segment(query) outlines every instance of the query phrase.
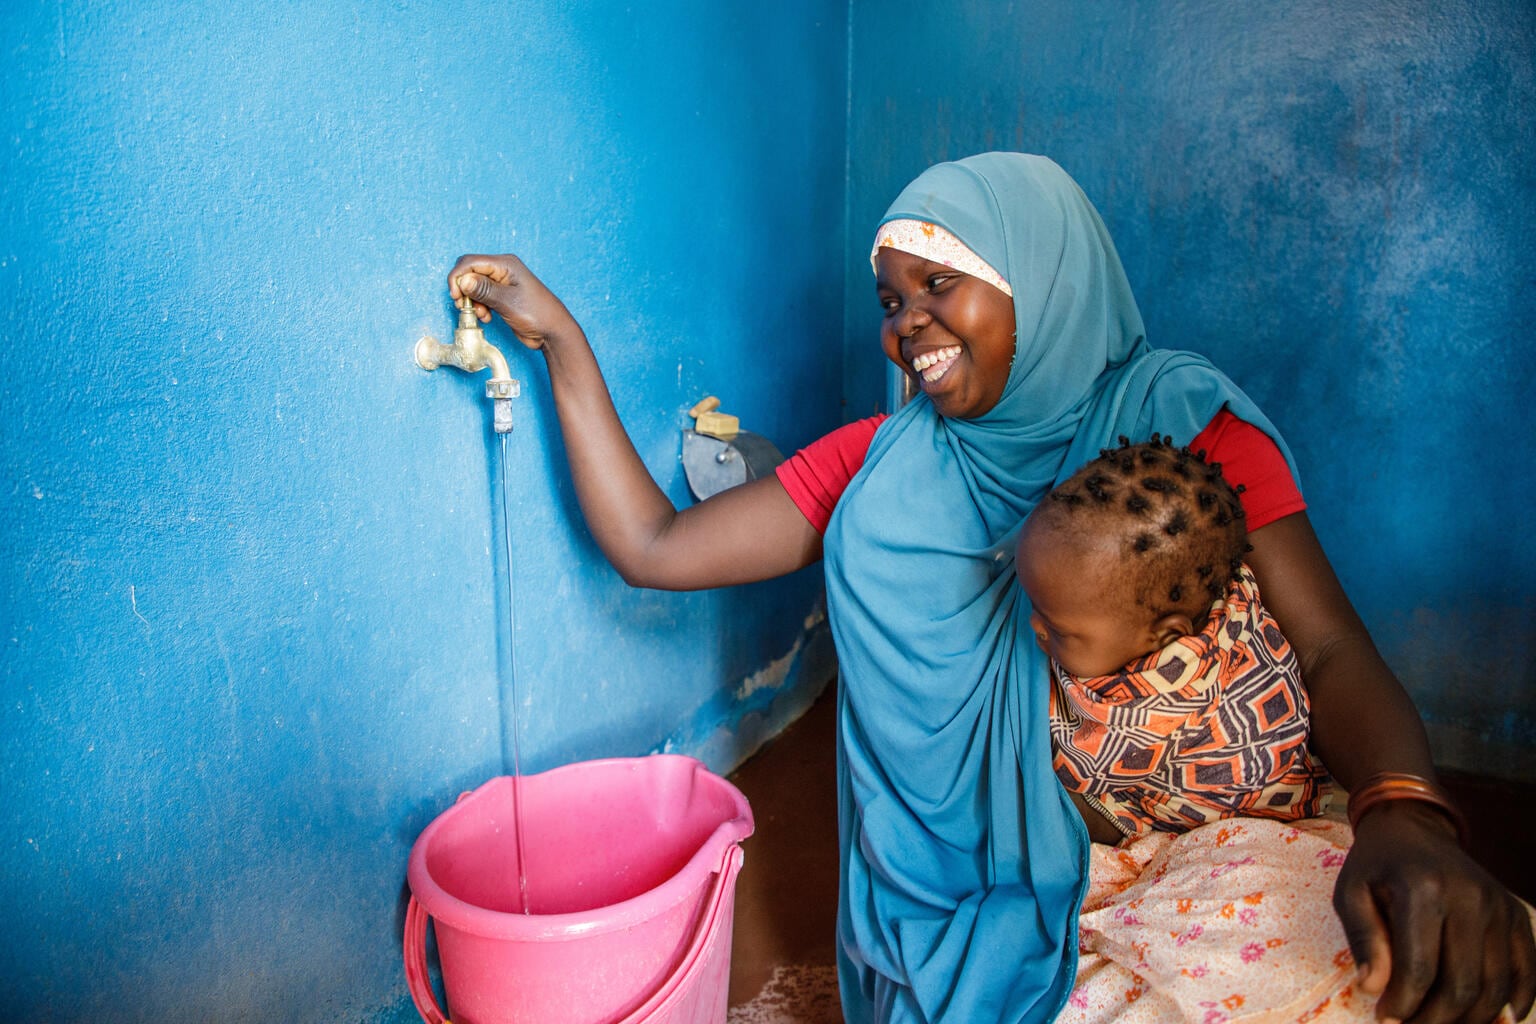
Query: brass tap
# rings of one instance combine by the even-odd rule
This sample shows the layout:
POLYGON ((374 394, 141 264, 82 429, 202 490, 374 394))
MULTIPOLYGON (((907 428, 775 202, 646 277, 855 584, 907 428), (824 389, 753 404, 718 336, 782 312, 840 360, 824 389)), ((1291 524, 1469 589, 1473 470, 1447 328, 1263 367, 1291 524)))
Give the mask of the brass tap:
POLYGON ((466 295, 458 300, 459 318, 452 345, 442 343, 430 335, 419 338, 414 351, 416 364, 429 371, 446 364, 467 372, 474 373, 489 367, 492 374, 486 385, 486 396, 494 401, 494 426, 497 433, 506 433, 512 429, 510 400, 520 395, 520 383, 511 377, 509 364, 500 350, 486 340, 470 298, 466 295))

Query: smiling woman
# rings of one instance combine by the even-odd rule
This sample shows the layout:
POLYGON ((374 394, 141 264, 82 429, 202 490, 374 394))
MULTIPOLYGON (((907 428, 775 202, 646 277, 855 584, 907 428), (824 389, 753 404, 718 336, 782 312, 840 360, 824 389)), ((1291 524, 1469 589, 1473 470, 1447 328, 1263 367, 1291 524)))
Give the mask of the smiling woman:
MULTIPOLYGON (((451 295, 468 294, 482 319, 499 312, 524 344, 544 353, 578 498, 595 541, 631 584, 689 590, 769 578, 825 558, 828 615, 838 652, 839 966, 845 1017, 851 1024, 945 1020, 1053 1021, 1069 1006, 1112 1018, 1125 1007, 1096 1000, 1079 977, 1079 914, 1101 863, 1124 851, 1091 846, 1083 817, 1054 772, 1049 723, 1049 660, 1033 641, 1029 604, 1012 571, 1020 526, 1051 488, 1121 435, 1173 437, 1206 449, 1244 493, 1251 568, 1302 667, 1313 708, 1311 744, 1343 785, 1360 785, 1383 771, 1433 784, 1428 749, 1412 706, 1368 640, 1309 527, 1282 440, 1256 404, 1200 355, 1152 349, 1120 262, 1096 209, 1063 170, 1044 157, 994 152, 931 168, 900 194, 879 227, 875 257, 884 353, 922 388, 900 413, 843 427, 791 457, 776 472, 679 511, 656 485, 622 428, 585 335, 566 307, 514 256, 464 256, 449 274, 451 295)), ((1536 949, 1521 905, 1460 852, 1436 807, 1397 799, 1359 815, 1354 836, 1318 832, 1315 883, 1302 901, 1274 918, 1276 949, 1264 966, 1297 956, 1282 988, 1249 989, 1245 1012, 1280 1011, 1334 985, 1355 986, 1346 1016, 1491 1020, 1506 1001, 1525 1013, 1536 994, 1536 949), (1472 936, 1443 956, 1424 936, 1472 936), (1428 884, 1447 897, 1433 906, 1417 896, 1428 884), (1327 889, 1337 878, 1339 915, 1331 914, 1327 889), (1316 926, 1303 935, 1284 922, 1303 919, 1316 926), (1350 954, 1367 970, 1357 982, 1350 954)), ((1196 982, 1136 997, 1186 1020, 1220 993, 1196 982)), ((1219 944, 1213 920, 1199 949, 1243 961, 1241 931, 1219 944)), ((1227 858, 1220 833, 1195 829, 1179 839, 1209 837, 1205 852, 1227 858)), ((1109 964, 1092 975, 1126 991, 1109 964)), ((1215 889, 1217 901, 1242 881, 1234 875, 1215 889)), ((1255 858, 1275 845, 1258 837, 1255 858)))
MULTIPOLYGON (((884 314, 881 332, 882 348, 889 359, 916 380, 920 389, 944 416, 969 417, 981 416, 998 404, 1016 351, 1011 292, 987 280, 985 271, 976 274, 882 244, 874 257, 877 291, 884 314)), ((986 265, 976 258, 974 270, 986 265)), ((882 241, 893 236, 882 232, 882 241)))

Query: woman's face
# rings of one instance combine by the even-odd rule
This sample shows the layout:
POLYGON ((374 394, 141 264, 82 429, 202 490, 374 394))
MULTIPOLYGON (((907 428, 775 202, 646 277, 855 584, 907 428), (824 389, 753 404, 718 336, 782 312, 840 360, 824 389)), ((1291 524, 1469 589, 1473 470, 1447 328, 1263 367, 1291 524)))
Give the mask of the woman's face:
POLYGON ((929 396, 938 412, 946 417, 975 418, 993 409, 1004 392, 1015 349, 1013 300, 997 287, 954 268, 890 248, 880 248, 876 258, 876 291, 885 313, 881 330, 882 350, 929 396))

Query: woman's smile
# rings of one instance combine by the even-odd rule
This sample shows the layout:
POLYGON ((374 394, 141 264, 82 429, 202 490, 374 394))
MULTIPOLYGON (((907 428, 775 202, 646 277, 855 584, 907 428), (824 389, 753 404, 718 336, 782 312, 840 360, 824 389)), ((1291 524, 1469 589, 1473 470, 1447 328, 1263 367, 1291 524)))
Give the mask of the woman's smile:
POLYGON ((950 266, 884 246, 876 255, 877 291, 885 315, 881 330, 882 347, 887 357, 913 377, 943 416, 969 418, 984 415, 998 403, 1006 386, 1014 352, 1014 311, 1012 298, 992 284, 950 266))
POLYGON ((954 345, 920 354, 912 360, 911 367, 913 373, 919 377, 924 384, 934 384, 954 365, 962 350, 961 346, 954 345))

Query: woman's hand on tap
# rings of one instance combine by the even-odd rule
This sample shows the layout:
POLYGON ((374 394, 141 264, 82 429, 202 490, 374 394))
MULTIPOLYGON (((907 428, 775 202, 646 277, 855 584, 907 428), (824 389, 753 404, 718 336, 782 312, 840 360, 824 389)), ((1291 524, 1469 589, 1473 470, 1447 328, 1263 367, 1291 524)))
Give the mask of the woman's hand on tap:
POLYGON ((532 350, 542 350, 563 336, 580 332, 579 326, 561 301, 514 255, 464 255, 459 258, 448 274, 449 292, 455 300, 468 295, 480 322, 489 322, 492 310, 501 315, 521 343, 532 350))

